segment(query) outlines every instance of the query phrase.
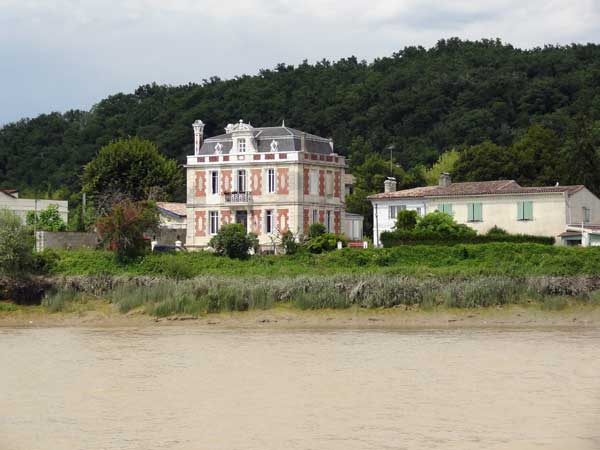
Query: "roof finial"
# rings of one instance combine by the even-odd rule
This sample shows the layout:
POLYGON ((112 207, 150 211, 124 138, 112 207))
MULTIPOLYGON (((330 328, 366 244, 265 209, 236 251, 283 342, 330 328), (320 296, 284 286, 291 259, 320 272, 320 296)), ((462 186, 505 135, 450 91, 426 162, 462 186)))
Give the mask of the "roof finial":
POLYGON ((282 125, 280 126, 285 127, 285 119, 282 120, 282 125))

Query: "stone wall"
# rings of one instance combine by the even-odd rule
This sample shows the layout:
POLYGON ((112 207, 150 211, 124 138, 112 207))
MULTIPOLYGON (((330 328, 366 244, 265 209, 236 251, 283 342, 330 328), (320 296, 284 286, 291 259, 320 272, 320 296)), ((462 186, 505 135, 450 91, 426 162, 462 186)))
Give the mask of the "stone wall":
POLYGON ((41 251, 48 249, 72 250, 85 248, 94 249, 99 245, 99 238, 95 233, 75 232, 56 232, 38 231, 36 234, 36 250, 41 251))

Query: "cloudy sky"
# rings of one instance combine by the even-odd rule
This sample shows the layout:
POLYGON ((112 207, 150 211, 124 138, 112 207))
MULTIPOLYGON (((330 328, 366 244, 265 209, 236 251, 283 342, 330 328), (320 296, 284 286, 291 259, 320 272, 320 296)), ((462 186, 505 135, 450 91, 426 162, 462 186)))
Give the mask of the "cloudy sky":
POLYGON ((456 36, 473 39, 498 37, 517 46, 529 48, 546 44, 600 42, 600 0, 265 0, 0 0, 0 124, 47 112, 89 107, 109 94, 132 91, 141 84, 152 82, 175 84, 200 81, 213 75, 225 78, 241 74, 254 74, 261 68, 271 68, 280 62, 296 64, 304 60, 336 59, 352 55, 368 60, 387 55, 408 45, 432 46, 440 38, 456 36))

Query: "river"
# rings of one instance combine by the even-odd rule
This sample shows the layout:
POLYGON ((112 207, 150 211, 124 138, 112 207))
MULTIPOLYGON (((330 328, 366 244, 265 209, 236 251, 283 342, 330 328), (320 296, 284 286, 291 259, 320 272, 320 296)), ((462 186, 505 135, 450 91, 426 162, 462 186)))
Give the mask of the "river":
POLYGON ((376 449, 552 449, 561 450, 600 449, 600 329, 456 329, 397 331, 351 330, 212 329, 189 324, 165 327, 0 329, 0 450, 153 450, 255 449, 260 450, 315 449, 331 450, 376 449))

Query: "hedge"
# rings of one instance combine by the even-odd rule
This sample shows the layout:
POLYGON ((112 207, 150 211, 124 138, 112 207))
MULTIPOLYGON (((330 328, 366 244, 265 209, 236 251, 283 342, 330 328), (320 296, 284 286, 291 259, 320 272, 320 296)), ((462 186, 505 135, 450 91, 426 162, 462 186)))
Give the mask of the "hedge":
POLYGON ((447 235, 442 233, 428 232, 421 232, 402 230, 388 231, 381 233, 380 239, 384 247, 392 247, 404 245, 444 245, 467 244, 480 244, 497 242, 518 243, 534 243, 546 245, 554 245, 555 241, 554 237, 538 236, 519 234, 493 235, 477 235, 473 236, 455 235, 447 235))

